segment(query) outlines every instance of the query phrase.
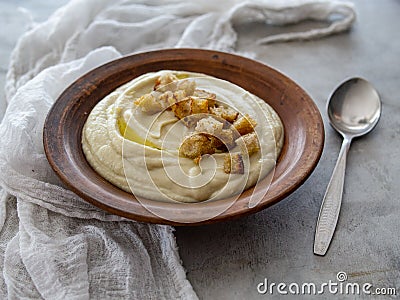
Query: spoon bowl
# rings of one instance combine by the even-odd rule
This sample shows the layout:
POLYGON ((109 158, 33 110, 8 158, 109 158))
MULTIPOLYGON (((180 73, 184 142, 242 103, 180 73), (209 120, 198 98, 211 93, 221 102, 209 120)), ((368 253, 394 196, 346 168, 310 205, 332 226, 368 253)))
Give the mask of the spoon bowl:
POLYGON ((343 137, 343 141, 339 156, 325 194, 318 217, 314 243, 314 253, 318 255, 325 255, 329 246, 335 230, 339 215, 343 191, 346 162, 347 153, 350 147, 352 139, 366 134, 372 130, 379 120, 381 113, 381 103, 379 95, 372 85, 364 79, 360 78, 351 78, 338 86, 332 94, 328 102, 327 111, 330 123, 343 137))
POLYGON ((381 114, 381 102, 378 93, 370 83, 364 79, 360 78, 351 78, 340 85, 333 93, 330 98, 327 109, 329 119, 331 124, 337 131, 343 135, 350 135, 353 137, 357 137, 365 134, 371 131, 377 123, 381 114))

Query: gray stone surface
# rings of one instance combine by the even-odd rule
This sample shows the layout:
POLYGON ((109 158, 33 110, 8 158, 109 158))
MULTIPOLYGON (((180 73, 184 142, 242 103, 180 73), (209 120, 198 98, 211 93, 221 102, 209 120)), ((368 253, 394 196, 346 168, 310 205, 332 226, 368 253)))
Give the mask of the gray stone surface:
MULTIPOLYGON (((350 32, 315 41, 260 46, 254 45, 255 38, 278 32, 317 25, 326 25, 306 23, 283 28, 266 26, 262 24, 239 27, 238 51, 246 52, 252 49, 257 59, 276 68, 296 81, 310 94, 317 104, 325 121, 326 143, 321 160, 315 171, 301 188, 281 202, 259 213, 230 222, 206 226, 177 228, 176 234, 181 256, 190 280, 201 299, 269 299, 271 295, 261 295, 257 293, 257 284, 267 278, 269 282, 302 283, 314 283, 318 286, 330 280, 337 282, 336 274, 341 271, 348 273, 348 281, 360 284, 372 283, 373 289, 395 287, 400 295, 400 184, 400 100, 398 94, 400 79, 399 59, 400 55, 400 2, 396 0, 372 1, 356 0, 355 4, 358 18, 350 32), (326 101, 333 88, 350 76, 361 76, 371 81, 380 93, 383 103, 383 114, 375 130, 366 137, 354 141, 349 154, 341 215, 330 249, 325 257, 314 256, 312 252, 315 226, 320 205, 340 148, 341 139, 328 124, 325 112, 326 101)), ((4 76, 8 62, 7 58, 16 41, 18 35, 22 33, 27 21, 15 10, 18 5, 29 8, 38 21, 46 18, 51 11, 67 1, 0 1, 0 25, 3 29, 0 33, 0 85, 4 85, 4 76)), ((375 297, 362 295, 358 296, 332 295, 327 290, 317 299, 374 299, 375 297)), ((280 298, 275 288, 273 298, 280 298)))

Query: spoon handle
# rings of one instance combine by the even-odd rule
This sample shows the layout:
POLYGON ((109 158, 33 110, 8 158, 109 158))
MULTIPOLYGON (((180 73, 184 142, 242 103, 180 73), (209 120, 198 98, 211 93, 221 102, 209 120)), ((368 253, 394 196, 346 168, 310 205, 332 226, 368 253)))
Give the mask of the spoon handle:
POLYGON ((351 139, 345 137, 342 144, 338 159, 334 168, 333 173, 326 190, 319 214, 316 229, 314 244, 314 254, 321 255, 325 255, 330 243, 335 230, 339 215, 341 205, 343 190, 347 153, 351 143, 351 139))

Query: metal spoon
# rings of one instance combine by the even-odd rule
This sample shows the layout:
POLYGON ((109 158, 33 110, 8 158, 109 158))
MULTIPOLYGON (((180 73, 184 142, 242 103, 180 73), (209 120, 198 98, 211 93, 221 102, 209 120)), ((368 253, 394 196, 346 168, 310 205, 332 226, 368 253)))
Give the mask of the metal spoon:
POLYGON ((346 163, 346 158, 352 139, 366 134, 372 130, 379 120, 381 113, 381 103, 379 95, 372 85, 367 81, 361 78, 352 78, 340 84, 332 94, 328 103, 327 110, 328 116, 332 127, 342 135, 344 139, 340 151, 339 156, 325 194, 321 207, 317 223, 314 244, 314 254, 321 255, 325 255, 331 241, 337 222, 339 215, 342 197, 346 163))

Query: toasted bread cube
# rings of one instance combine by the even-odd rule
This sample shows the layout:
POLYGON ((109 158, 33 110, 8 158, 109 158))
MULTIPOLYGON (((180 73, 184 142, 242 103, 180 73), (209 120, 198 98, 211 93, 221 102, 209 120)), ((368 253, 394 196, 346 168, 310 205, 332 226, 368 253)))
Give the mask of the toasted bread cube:
POLYGON ((178 90, 174 92, 173 93, 173 94, 175 101, 174 103, 179 102, 183 100, 188 96, 186 92, 183 90, 178 90))
POLYGON ((178 90, 178 91, 173 92, 169 91, 164 92, 159 98, 164 108, 172 109, 172 108, 176 103, 181 101, 185 99, 186 97, 186 93, 183 91, 178 90))
POLYGON ((219 106, 217 107, 210 107, 210 113, 215 115, 231 123, 235 121, 239 113, 233 109, 228 107, 219 106))
POLYGON ((219 136, 216 137, 219 138, 227 149, 229 149, 234 148, 236 144, 233 131, 229 129, 223 129, 219 136))
POLYGON ((244 116, 242 116, 235 120, 233 124, 233 127, 238 131, 240 135, 244 135, 246 134, 254 131, 254 127, 256 127, 257 123, 254 119, 253 119, 247 114, 244 116))
POLYGON ((154 114, 163 110, 163 106, 161 102, 159 100, 159 93, 155 92, 153 92, 144 95, 134 101, 134 104, 141 108, 142 111, 148 114, 154 114))
POLYGON ((238 144, 242 146, 242 151, 247 151, 248 155, 251 155, 259 151, 260 149, 259 141, 255 132, 253 132, 242 136, 236 141, 238 144))
POLYGON ((183 79, 185 80, 179 80, 177 83, 177 90, 180 90, 185 92, 187 96, 192 96, 195 90, 196 86, 196 85, 195 81, 187 79, 183 79))
POLYGON ((216 94, 208 92, 208 91, 203 90, 199 89, 195 89, 193 96, 204 99, 207 99, 208 101, 209 107, 211 107, 215 106, 216 102, 216 94))
POLYGON ((178 79, 178 77, 172 73, 169 72, 164 74, 160 76, 156 79, 155 84, 153 88, 156 91, 163 92, 170 91, 174 92, 179 90, 183 91, 188 95, 193 95, 194 92, 196 88, 196 84, 195 81, 187 79, 178 79))
POLYGON ((209 100, 216 100, 216 94, 214 93, 209 92, 205 90, 199 89, 195 89, 193 96, 209 100))
POLYGON ((220 148, 224 146, 224 143, 218 138, 214 136, 207 136, 210 141, 211 145, 216 149, 220 148))
POLYGON ((219 147, 223 145, 229 149, 235 147, 235 138, 232 129, 224 129, 224 123, 221 122, 210 116, 198 121, 194 131, 206 134, 211 137, 218 139, 221 143, 215 142, 215 144, 219 147))
POLYGON ((196 126, 199 120, 200 120, 207 117, 208 115, 209 114, 201 113, 197 113, 199 114, 195 114, 187 116, 182 119, 181 119, 184 125, 189 128, 192 128, 196 126))
POLYGON ((217 132, 212 135, 208 135, 209 139, 213 138, 213 144, 218 148, 224 151, 228 150, 235 147, 236 143, 234 137, 233 131, 228 129, 224 129, 219 132, 217 132))
POLYGON ((203 134, 192 134, 184 139, 184 140, 181 144, 179 150, 179 154, 182 156, 187 157, 193 159, 195 159, 199 157, 204 154, 211 154, 215 153, 215 149, 210 142, 210 140, 203 134))
POLYGON ((195 97, 192 97, 191 100, 191 114, 207 113, 208 111, 208 100, 195 97))
MULTIPOLYGON (((167 91, 161 93, 157 91, 154 91, 148 94, 146 94, 135 100, 135 105, 141 107, 142 111, 148 114, 153 114, 161 111, 164 109, 172 109, 172 106, 186 98, 186 92, 178 90, 177 92, 167 91)), ((186 109, 187 103, 183 103, 178 105, 179 107, 174 109, 181 109, 179 110, 186 109)), ((191 109, 189 106, 187 109, 191 109)), ((190 111, 187 112, 190 114, 190 111)))
POLYGON ((196 132, 207 133, 211 135, 216 136, 218 135, 222 132, 224 124, 210 116, 209 117, 199 120, 196 126, 195 130, 196 132))
POLYGON ((159 96, 159 101, 163 108, 168 108, 174 103, 175 103, 174 93, 171 92, 171 91, 167 91, 163 93, 159 96))
POLYGON ((171 106, 172 111, 174 112, 175 116, 181 119, 191 114, 191 102, 189 98, 185 98, 185 99, 175 103, 175 104, 171 106))
POLYGON ((202 99, 191 97, 187 97, 172 105, 171 108, 172 110, 179 119, 182 119, 190 115, 197 114, 206 113, 208 110, 208 101, 204 99, 202 99))
POLYGON ((244 174, 244 165, 243 161, 242 154, 238 153, 226 153, 224 157, 224 172, 228 174, 244 174))
POLYGON ((173 73, 169 72, 163 74, 157 78, 153 89, 156 91, 156 90, 160 92, 171 91, 175 91, 176 89, 176 82, 178 79, 173 73))

